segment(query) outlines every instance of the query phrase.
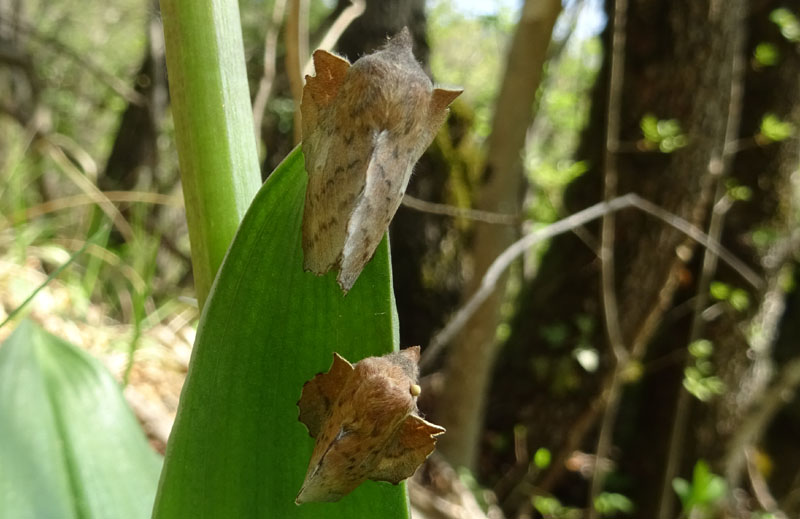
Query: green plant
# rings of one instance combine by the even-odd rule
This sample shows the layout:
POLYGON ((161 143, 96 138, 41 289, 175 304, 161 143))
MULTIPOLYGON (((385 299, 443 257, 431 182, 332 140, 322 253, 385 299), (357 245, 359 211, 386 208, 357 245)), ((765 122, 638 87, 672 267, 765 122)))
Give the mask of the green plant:
POLYGON ((700 459, 695 465, 691 482, 681 478, 675 478, 672 483, 673 488, 681 501, 684 516, 701 518, 710 517, 713 511, 723 500, 727 492, 727 485, 723 478, 712 473, 707 463, 700 459))
POLYGON ((141 518, 149 515, 162 459, 151 450, 137 421, 127 406, 117 383, 99 362, 78 348, 44 331, 29 321, 24 319, 0 348, 0 483, 0 517, 19 518, 141 518))
POLYGON ((170 86, 171 102, 191 246, 195 289, 201 309, 224 256, 243 216, 259 187, 260 177, 239 19, 238 4, 231 0, 215 0, 208 2, 195 2, 191 0, 163 0, 161 4, 170 86))
POLYGON ((271 175, 245 217, 216 280, 204 310, 173 433, 169 443, 154 514, 157 518, 192 517, 204 514, 211 517, 255 517, 263 514, 282 518, 407 517, 405 487, 369 481, 338 503, 293 504, 304 475, 314 443, 298 418, 297 403, 304 382, 330 366, 333 350, 354 361, 367 356, 385 353, 397 347, 397 331, 387 241, 383 242, 351 291, 344 297, 331 274, 320 278, 303 271, 300 238, 306 176, 301 153, 297 149, 271 175))
POLYGON ((650 149, 656 148, 663 153, 670 153, 687 145, 688 143, 688 137, 683 132, 680 123, 677 119, 669 119, 661 120, 650 114, 646 114, 641 120, 640 125, 645 139, 644 142, 645 146, 650 149))
POLYGON ((688 348, 690 354, 694 360, 693 364, 686 367, 684 371, 683 385, 686 390, 701 401, 707 401, 715 396, 723 393, 725 389, 724 382, 717 376, 713 374, 714 369, 711 360, 711 356, 713 352, 713 342, 704 339, 700 339, 691 343, 688 348))
POLYGON ((306 182, 302 153, 297 149, 275 170, 250 205, 258 168, 241 43, 237 4, 232 0, 216 0, 206 3, 189 0, 163 0, 162 5, 173 108, 199 301, 203 310, 188 373, 168 447, 153 513, 157 518, 212 517, 367 517, 408 518, 405 486, 368 482, 337 503, 295 505, 294 500, 303 478, 314 443, 298 418, 297 402, 304 382, 330 366, 334 350, 353 362, 367 356, 383 354, 397 348, 397 325, 391 283, 388 244, 385 240, 348 295, 344 296, 331 275, 320 278, 303 271, 300 235, 306 182))

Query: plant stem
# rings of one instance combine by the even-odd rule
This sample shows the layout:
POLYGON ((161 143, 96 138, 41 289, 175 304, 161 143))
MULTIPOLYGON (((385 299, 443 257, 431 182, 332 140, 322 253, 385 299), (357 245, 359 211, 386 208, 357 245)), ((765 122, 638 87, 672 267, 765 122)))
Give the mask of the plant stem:
POLYGON ((172 108, 192 252, 192 259, 198 304, 202 308, 214 278, 242 218, 261 183, 245 64, 238 6, 236 0, 212 0, 205 2, 190 0, 161 0, 161 8, 164 25, 166 53, 172 108))

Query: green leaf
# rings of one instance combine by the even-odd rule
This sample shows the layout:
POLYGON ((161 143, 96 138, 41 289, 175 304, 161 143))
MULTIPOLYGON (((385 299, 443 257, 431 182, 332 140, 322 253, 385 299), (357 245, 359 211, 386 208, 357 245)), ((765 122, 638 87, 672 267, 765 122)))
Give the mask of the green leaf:
POLYGON ((682 478, 677 477, 672 480, 672 485, 673 489, 683 505, 686 506, 690 498, 691 488, 689 482, 682 478))
POLYGON ((337 518, 408 518, 406 487, 368 481, 338 503, 293 504, 304 477, 314 442, 298 419, 297 403, 304 382, 330 367, 334 350, 353 363, 366 356, 383 354, 397 348, 397 323, 392 290, 388 245, 385 239, 346 297, 335 283, 335 272, 320 278, 302 270, 301 227, 306 179, 301 152, 295 149, 276 170, 262 188, 247 213, 215 281, 201 319, 193 354, 169 445, 153 516, 159 518, 211 517, 337 518))
POLYGON ((779 49, 773 44, 766 42, 761 42, 756 47, 753 54, 757 63, 762 66, 773 66, 778 64, 780 57, 779 49))
POLYGON ((616 493, 603 492, 596 498, 594 503, 595 509, 603 516, 613 515, 619 513, 631 513, 634 509, 633 502, 628 498, 622 494, 616 493))
POLYGON ((552 457, 550 450, 546 448, 540 448, 535 452, 533 460, 535 465, 538 469, 543 470, 549 467, 552 457))
POLYGON ((100 363, 76 347, 44 331, 26 319, 0 347, 0 486, 0 517, 27 518, 145 518, 150 515, 161 461, 148 444, 137 421, 127 406, 116 382, 100 363))
POLYGON ((778 26, 783 36, 788 40, 794 42, 800 41, 800 22, 796 16, 789 10, 785 8, 780 8, 773 10, 770 14, 770 20, 778 26))
POLYGON ((710 357, 713 352, 713 343, 706 339, 698 339, 689 344, 688 349, 691 355, 696 358, 706 358, 710 357))
POLYGON ((729 302, 733 308, 739 311, 744 311, 748 309, 750 304, 750 297, 746 290, 736 288, 732 291, 729 300, 729 302))
POLYGON ((760 129, 760 134, 767 139, 774 142, 779 142, 787 139, 793 135, 795 131, 795 126, 791 122, 783 121, 774 114, 768 113, 762 119, 760 129))

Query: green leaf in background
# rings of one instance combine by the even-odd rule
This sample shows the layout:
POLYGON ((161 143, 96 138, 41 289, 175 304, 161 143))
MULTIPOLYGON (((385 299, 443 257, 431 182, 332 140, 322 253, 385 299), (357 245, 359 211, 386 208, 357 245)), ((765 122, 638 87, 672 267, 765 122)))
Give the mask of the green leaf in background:
POLYGON ((17 519, 36 518, 145 518, 149 516, 155 492, 161 461, 148 444, 140 426, 125 402, 117 383, 98 361, 76 347, 48 333, 27 320, 22 322, 0 348, 0 517, 17 519))
POLYGON ((353 363, 366 356, 385 354, 397 348, 397 323, 392 289, 388 245, 385 239, 346 297, 335 283, 335 272, 320 278, 302 270, 301 227, 306 181, 302 154, 297 148, 275 171, 258 194, 245 217, 215 281, 204 310, 167 453, 153 516, 159 518, 235 517, 240 518, 409 518, 405 486, 368 481, 338 503, 312 503, 296 506, 294 500, 303 480, 314 442, 298 419, 297 403, 304 382, 330 367, 334 350, 353 363))

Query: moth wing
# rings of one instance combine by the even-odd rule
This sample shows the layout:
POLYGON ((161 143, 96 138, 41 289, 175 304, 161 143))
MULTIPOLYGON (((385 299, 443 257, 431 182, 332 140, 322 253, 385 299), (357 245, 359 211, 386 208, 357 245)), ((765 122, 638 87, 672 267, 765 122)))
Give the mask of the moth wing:
POLYGON ((353 285, 366 264, 372 257, 400 204, 409 181, 413 167, 419 156, 417 149, 420 143, 391 136, 390 130, 382 130, 375 135, 373 148, 366 170, 364 191, 357 204, 348 223, 346 239, 342 252, 340 272, 337 279, 343 290, 348 291, 353 285))
POLYGON ((437 436, 444 433, 445 429, 429 422, 416 415, 409 415, 400 427, 385 450, 383 456, 374 470, 367 476, 370 480, 385 481, 395 484, 413 475, 416 470, 434 450, 437 436))
POLYGON ((311 437, 316 437, 322 428, 325 421, 330 414, 330 409, 337 399, 347 380, 354 371, 354 367, 346 360, 334 352, 333 364, 327 373, 320 373, 306 383, 303 387, 301 397, 297 404, 299 409, 299 419, 307 428, 311 437))
POLYGON ((346 97, 347 73, 351 65, 346 60, 328 52, 317 50, 314 54, 316 76, 307 76, 301 104, 303 139, 302 146, 308 179, 303 220, 303 232, 304 268, 319 275, 323 274, 336 265, 345 239, 346 221, 340 221, 335 210, 340 202, 339 191, 361 190, 358 184, 350 189, 337 184, 358 183, 358 179, 346 179, 337 168, 342 161, 342 137, 334 130, 342 125, 336 108, 343 103, 333 101, 346 97))
MULTIPOLYGON (((352 104, 343 102, 333 110, 329 111, 325 124, 329 130, 322 142, 318 156, 309 173, 309 179, 304 217, 303 240, 305 269, 322 274, 341 264, 349 226, 358 205, 366 195, 369 160, 373 153, 376 132, 365 119, 353 116, 352 104)), ((370 98, 365 92, 370 87, 360 78, 350 76, 340 92, 342 99, 363 97, 370 98)), ((370 101, 358 103, 361 108, 370 101)))
POLYGON ((301 113, 302 119, 301 126, 304 140, 315 133, 319 133, 320 129, 319 121, 320 113, 329 108, 338 95, 350 67, 349 62, 345 59, 320 49, 314 52, 313 59, 316 72, 314 76, 306 76, 306 80, 301 101, 301 113))

